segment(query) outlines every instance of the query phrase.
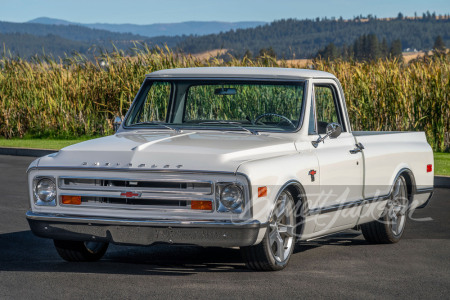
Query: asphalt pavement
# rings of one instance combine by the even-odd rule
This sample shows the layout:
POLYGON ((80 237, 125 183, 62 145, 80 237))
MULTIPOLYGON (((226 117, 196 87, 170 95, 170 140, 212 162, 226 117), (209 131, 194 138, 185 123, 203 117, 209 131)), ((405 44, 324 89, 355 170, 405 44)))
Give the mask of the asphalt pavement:
POLYGON ((450 189, 437 189, 430 205, 425 209, 417 210, 408 222, 403 239, 396 245, 368 245, 357 231, 350 231, 311 242, 298 244, 288 267, 280 272, 253 272, 246 269, 237 249, 190 247, 160 245, 148 247, 128 247, 111 245, 102 261, 91 263, 70 263, 64 261, 58 256, 51 240, 36 237, 30 232, 25 216, 28 206, 26 167, 35 158, 0 155, 0 299, 62 299, 75 299, 94 298, 98 299, 209 298, 256 298, 260 299, 315 298, 376 299, 380 298, 439 299, 448 299, 450 294, 450 189))

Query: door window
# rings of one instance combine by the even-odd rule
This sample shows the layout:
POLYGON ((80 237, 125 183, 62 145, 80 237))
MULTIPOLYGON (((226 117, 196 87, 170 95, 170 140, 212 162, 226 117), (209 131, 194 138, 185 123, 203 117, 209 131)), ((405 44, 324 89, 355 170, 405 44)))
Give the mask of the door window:
MULTIPOLYGON (((339 113, 339 109, 336 105, 337 102, 336 95, 333 88, 327 85, 316 85, 314 88, 315 108, 316 110, 317 130, 313 131, 319 134, 325 134, 327 125, 331 123, 338 123, 343 126, 339 113)), ((342 131, 345 131, 344 126, 342 131)), ((311 121, 310 126, 311 128, 311 121)))

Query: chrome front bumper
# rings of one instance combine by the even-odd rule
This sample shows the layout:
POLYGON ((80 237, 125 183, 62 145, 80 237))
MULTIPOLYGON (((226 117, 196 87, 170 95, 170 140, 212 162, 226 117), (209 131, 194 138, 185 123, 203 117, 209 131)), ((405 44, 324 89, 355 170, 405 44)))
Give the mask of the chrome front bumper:
POLYGON ((267 225, 257 221, 245 222, 235 222, 168 220, 133 220, 110 218, 86 217, 35 213, 28 211, 26 216, 32 231, 35 235, 46 238, 66 240, 109 242, 115 244, 138 245, 151 245, 157 243, 184 244, 206 246, 231 247, 254 245, 258 240, 259 233, 265 233, 267 225))

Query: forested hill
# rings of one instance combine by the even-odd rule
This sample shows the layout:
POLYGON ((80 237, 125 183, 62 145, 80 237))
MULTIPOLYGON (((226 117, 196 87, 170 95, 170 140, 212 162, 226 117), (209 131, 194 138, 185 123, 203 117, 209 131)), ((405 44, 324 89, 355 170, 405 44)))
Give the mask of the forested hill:
POLYGON ((256 55, 263 49, 272 47, 278 57, 293 58, 291 57, 301 58, 314 56, 318 50, 333 42, 337 46, 350 45, 360 36, 366 34, 375 34, 381 41, 384 37, 389 44, 396 40, 401 40, 403 49, 410 48, 420 50, 432 49, 435 38, 440 35, 446 44, 450 46, 450 20, 448 16, 438 19, 433 15, 425 15, 420 18, 410 18, 406 19, 399 15, 399 17, 391 20, 382 20, 374 18, 346 20, 341 19, 337 20, 302 20, 290 19, 276 21, 266 25, 250 29, 234 30, 223 33, 207 35, 198 37, 192 36, 188 37, 177 45, 181 49, 187 53, 197 53, 214 49, 229 49, 234 55, 242 56, 249 51, 256 55))
POLYGON ((229 30, 241 28, 242 29, 253 27, 266 24, 266 22, 256 22, 252 21, 236 22, 199 21, 194 21, 175 23, 158 23, 146 25, 128 24, 117 24, 95 23, 87 24, 70 22, 65 20, 42 17, 30 21, 27 23, 35 23, 51 25, 78 25, 90 28, 106 30, 114 32, 131 33, 147 37, 166 36, 200 35, 210 34, 229 31, 229 30))
POLYGON ((144 40, 145 38, 141 36, 128 33, 120 33, 103 30, 87 28, 82 26, 74 25, 52 25, 28 23, 22 23, 4 22, 0 21, 0 33, 6 34, 11 33, 16 33, 29 34, 39 36, 55 35, 66 39, 78 41, 119 41, 140 40, 144 40))
POLYGON ((36 55, 51 55, 55 57, 64 57, 67 55, 71 55, 75 52, 86 55, 92 54, 94 51, 107 50, 112 50, 116 49, 126 50, 134 46, 136 42, 141 43, 147 42, 147 38, 141 36, 128 33, 119 33, 102 30, 88 28, 76 25, 53 25, 22 23, 0 22, 0 55, 5 55, 19 56, 26 59, 36 55))

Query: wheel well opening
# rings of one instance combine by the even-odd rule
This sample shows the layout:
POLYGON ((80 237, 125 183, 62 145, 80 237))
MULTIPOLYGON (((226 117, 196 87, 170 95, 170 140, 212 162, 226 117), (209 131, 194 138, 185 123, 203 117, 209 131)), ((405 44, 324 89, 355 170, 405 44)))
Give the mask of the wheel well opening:
POLYGON ((415 185, 415 181, 413 175, 408 171, 406 171, 401 173, 401 176, 403 176, 406 182, 408 197, 409 203, 412 203, 413 199, 413 190, 415 185))
POLYGON ((303 187, 298 184, 292 184, 286 187, 286 189, 290 192, 293 197, 295 205, 295 213, 297 225, 296 232, 297 238, 299 239, 303 232, 305 217, 305 213, 307 212, 306 201, 306 195, 304 191, 303 187))

